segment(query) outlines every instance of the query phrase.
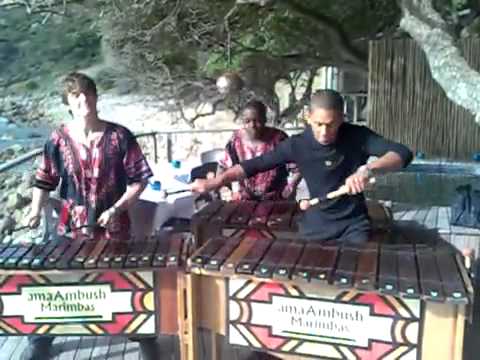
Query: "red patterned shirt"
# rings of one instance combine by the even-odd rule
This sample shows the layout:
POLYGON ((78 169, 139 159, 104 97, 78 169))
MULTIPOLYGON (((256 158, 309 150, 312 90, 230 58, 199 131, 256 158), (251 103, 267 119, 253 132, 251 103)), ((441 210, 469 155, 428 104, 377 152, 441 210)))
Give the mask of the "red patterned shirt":
MULTIPOLYGON (((240 183, 240 200, 279 200, 283 199, 282 192, 285 191, 289 195, 293 190, 293 185, 288 182, 288 171, 297 172, 296 167, 290 164, 288 169, 284 166, 264 172, 243 180, 240 183)), ((286 133, 276 128, 266 127, 265 130, 264 141, 253 144, 245 139, 242 135, 244 129, 236 130, 227 144, 224 157, 220 162, 220 166, 224 168, 228 168, 241 162, 264 154, 273 150, 277 145, 288 137, 286 133)))
POLYGON ((60 196, 62 200, 62 207, 59 217, 58 232, 61 236, 70 230, 80 229, 82 231, 72 231, 74 236, 81 235, 78 233, 91 234, 91 229, 95 228, 98 235, 108 238, 117 237, 124 238, 129 237, 130 224, 128 213, 123 212, 112 218, 106 229, 95 227, 97 220, 101 214, 115 204, 126 191, 127 185, 145 180, 152 176, 152 172, 133 134, 127 128, 112 123, 108 123, 101 137, 94 141, 88 146, 77 141, 66 126, 62 126, 53 132, 50 138, 45 145, 41 164, 37 171, 34 186, 49 191, 55 190, 60 182, 60 196))

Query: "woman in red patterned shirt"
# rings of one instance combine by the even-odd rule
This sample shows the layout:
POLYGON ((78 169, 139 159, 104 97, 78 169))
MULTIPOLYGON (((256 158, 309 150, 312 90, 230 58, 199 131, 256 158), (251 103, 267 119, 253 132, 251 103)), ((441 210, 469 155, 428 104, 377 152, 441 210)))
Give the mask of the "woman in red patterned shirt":
MULTIPOLYGON (((243 128, 235 131, 232 137, 229 141, 226 146, 224 158, 220 162, 221 169, 227 169, 245 160, 259 156, 271 151, 282 141, 289 137, 286 133, 278 129, 266 126, 267 114, 266 106, 262 102, 255 100, 251 100, 245 107, 242 112, 241 117, 243 128)), ((262 173, 241 181, 237 190, 232 183, 233 191, 232 198, 238 200, 280 200, 289 198, 293 193, 301 178, 299 173, 294 165, 290 166, 284 166, 262 173), (288 176, 290 172, 293 176, 288 176)), ((230 195, 227 189, 221 189, 221 193, 224 199, 230 195)))

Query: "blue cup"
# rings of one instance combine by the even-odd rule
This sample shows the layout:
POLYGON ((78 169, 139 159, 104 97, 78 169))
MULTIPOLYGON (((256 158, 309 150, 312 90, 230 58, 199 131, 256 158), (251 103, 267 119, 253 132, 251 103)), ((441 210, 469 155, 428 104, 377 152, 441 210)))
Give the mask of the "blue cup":
POLYGON ((160 191, 161 189, 161 182, 157 180, 158 181, 153 181, 150 185, 153 190, 160 191))

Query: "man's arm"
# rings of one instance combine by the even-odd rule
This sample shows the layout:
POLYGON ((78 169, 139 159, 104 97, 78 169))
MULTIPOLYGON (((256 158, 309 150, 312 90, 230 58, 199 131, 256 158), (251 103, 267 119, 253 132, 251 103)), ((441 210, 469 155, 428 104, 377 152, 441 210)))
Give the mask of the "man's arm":
POLYGON ((57 132, 53 132, 50 139, 45 143, 41 161, 37 170, 36 170, 32 193, 32 201, 30 205, 30 211, 25 221, 25 225, 34 228, 39 226, 42 211, 49 199, 49 193, 57 188, 60 180, 59 168, 60 160, 60 155, 58 141, 60 138, 57 132))
POLYGON ((141 194, 148 184, 148 180, 143 180, 140 182, 136 182, 131 184, 127 186, 125 193, 121 197, 113 206, 119 211, 127 211, 138 199, 141 194))
POLYGON ((116 215, 121 212, 126 211, 135 203, 145 188, 148 182, 147 180, 141 180, 143 181, 133 183, 128 185, 126 190, 117 202, 108 209, 101 214, 97 222, 101 226, 106 226, 112 217, 116 215))
POLYGON ((400 155, 396 152, 390 151, 373 161, 369 162, 366 166, 366 170, 370 171, 371 175, 378 174, 400 170, 404 167, 407 162, 407 164, 411 161, 405 159, 400 155))
POLYGON ((298 170, 296 171, 291 173, 287 179, 287 183, 285 187, 282 192, 282 197, 286 199, 290 197, 293 193, 295 193, 298 186, 298 185, 302 179, 302 175, 300 174, 298 170))
POLYGON ((345 184, 349 189, 349 194, 356 194, 364 191, 370 179, 376 175, 399 170, 409 164, 413 158, 413 154, 407 147, 402 144, 391 141, 386 139, 367 128, 362 128, 363 134, 363 150, 369 155, 378 156, 377 159, 359 167, 356 172, 347 178, 345 184))
POLYGON ((395 171, 407 166, 413 160, 413 155, 410 149, 404 145, 390 140, 386 139, 368 128, 364 128, 365 135, 364 140, 364 150, 369 155, 377 156, 378 158, 368 164, 368 168, 373 171, 379 173, 395 171))
POLYGON ((191 191, 201 193, 218 189, 234 181, 239 181, 245 178, 253 176, 259 173, 273 169, 278 166, 291 162, 293 162, 291 139, 287 139, 281 143, 273 150, 265 154, 243 162, 228 169, 215 177, 211 179, 197 179, 191 186, 191 191))

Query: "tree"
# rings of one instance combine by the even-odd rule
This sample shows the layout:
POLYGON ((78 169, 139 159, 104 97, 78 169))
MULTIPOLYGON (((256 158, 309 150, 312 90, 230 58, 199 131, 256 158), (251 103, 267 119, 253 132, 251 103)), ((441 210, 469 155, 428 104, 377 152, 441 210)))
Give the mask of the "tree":
POLYGON ((425 53, 433 78, 443 89, 450 100, 470 111, 475 115, 476 122, 480 124, 480 74, 471 68, 463 56, 457 44, 460 37, 465 33, 469 35, 468 27, 472 25, 478 29, 478 9, 467 1, 454 1, 435 4, 430 0, 400 0, 403 15, 399 26, 412 36, 425 53), (462 18, 461 14, 467 15, 462 18))
MULTIPOLYGON (((392 36, 411 36, 425 51, 433 76, 451 100, 476 114, 480 114, 479 74, 470 68, 462 56, 456 42, 463 36, 478 34, 480 28, 479 5, 475 0, 333 0, 305 1, 301 0, 103 0, 98 2, 103 39, 114 67, 134 78, 148 91, 161 94, 168 109, 178 112, 180 117, 193 126, 197 118, 226 106, 237 111, 245 100, 253 96, 262 98, 274 113, 278 123, 297 116, 310 95, 315 74, 323 66, 333 66, 365 75, 367 71, 367 45, 369 40, 392 36), (236 71, 244 78, 245 89, 234 97, 219 94, 215 86, 215 79, 225 71, 236 71), (282 109, 275 87, 279 81, 284 81, 291 88, 288 107, 282 109), (186 106, 202 106, 206 102, 211 104, 205 114, 201 111, 190 117, 184 111, 186 106)), ((34 2, 17 1, 3 1, 8 6, 29 4, 28 9, 47 10, 66 12, 67 0, 38 0, 34 2)))
MULTIPOLYGON (((254 4, 250 1, 220 0, 116 0, 108 13, 104 26, 104 38, 125 68, 149 88, 169 88, 167 92, 187 105, 210 99, 215 106, 227 106, 237 110, 246 98, 254 96, 262 98, 274 113, 278 122, 295 117, 307 101, 312 90, 313 79, 319 68, 331 65, 357 72, 365 75, 367 70, 367 41, 376 37, 379 32, 388 33, 394 30, 400 11, 387 0, 376 1, 368 0, 326 0, 314 2, 288 1, 259 1, 254 4), (239 71, 247 87, 240 96, 226 98, 219 96, 214 86, 216 78, 225 71, 239 71), (274 87, 281 79, 291 88, 288 106, 281 111, 280 102, 274 87)), ((193 124, 194 117, 188 121, 193 124)))
MULTIPOLYGON (((397 4, 401 11, 399 27, 414 39, 424 52, 430 67, 432 76, 445 92, 447 97, 458 105, 472 112, 475 116, 476 122, 480 124, 480 74, 469 66, 458 46, 458 40, 463 36, 478 35, 480 28, 480 5, 477 1, 463 0, 397 0, 397 4)), ((268 6, 276 3, 288 6, 305 14, 303 2, 298 1, 270 0, 268 6)), ((237 0, 238 3, 255 3, 259 6, 266 5, 264 0, 237 0)), ((347 42, 343 42, 347 55, 351 52, 347 42)), ((315 12, 309 12, 312 18, 316 17, 315 12)), ((342 43, 343 37, 337 37, 338 42, 342 43)), ((321 15, 317 20, 322 21, 321 15)))

